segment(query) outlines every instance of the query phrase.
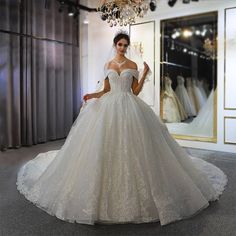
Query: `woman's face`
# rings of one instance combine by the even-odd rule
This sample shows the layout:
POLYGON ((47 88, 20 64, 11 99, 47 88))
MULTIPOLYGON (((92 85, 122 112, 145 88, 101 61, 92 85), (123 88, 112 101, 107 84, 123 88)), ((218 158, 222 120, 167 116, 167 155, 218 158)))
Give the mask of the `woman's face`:
POLYGON ((120 39, 117 43, 115 47, 116 47, 117 54, 122 55, 124 55, 126 53, 128 46, 128 41, 125 39, 120 39))

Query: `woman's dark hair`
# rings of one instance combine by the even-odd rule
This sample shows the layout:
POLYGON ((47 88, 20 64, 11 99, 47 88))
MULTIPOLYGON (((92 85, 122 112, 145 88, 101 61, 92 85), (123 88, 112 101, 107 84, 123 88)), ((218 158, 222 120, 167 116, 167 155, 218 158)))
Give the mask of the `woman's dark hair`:
POLYGON ((128 34, 124 33, 119 33, 114 37, 113 42, 115 46, 118 42, 119 41, 122 39, 128 40, 127 41, 129 46, 130 44, 130 38, 128 34))

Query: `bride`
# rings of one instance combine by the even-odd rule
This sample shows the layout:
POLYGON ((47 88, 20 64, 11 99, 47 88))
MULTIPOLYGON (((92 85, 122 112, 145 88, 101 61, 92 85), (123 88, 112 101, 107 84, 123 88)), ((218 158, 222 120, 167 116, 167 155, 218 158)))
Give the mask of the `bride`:
POLYGON ((27 199, 48 213, 66 221, 88 224, 101 223, 122 223, 131 222, 136 223, 160 221, 161 225, 192 216, 209 205, 210 201, 217 200, 225 187, 227 179, 223 172, 215 166, 200 159, 191 157, 185 152, 170 135, 165 125, 146 103, 137 97, 143 86, 149 68, 146 63, 140 81, 136 64, 124 56, 130 43, 128 34, 120 32, 115 36, 114 41, 116 52, 115 58, 107 64, 106 74, 103 91, 85 95, 86 105, 74 123, 66 140, 61 149, 39 154, 37 157, 23 165, 18 173, 17 188, 27 199))

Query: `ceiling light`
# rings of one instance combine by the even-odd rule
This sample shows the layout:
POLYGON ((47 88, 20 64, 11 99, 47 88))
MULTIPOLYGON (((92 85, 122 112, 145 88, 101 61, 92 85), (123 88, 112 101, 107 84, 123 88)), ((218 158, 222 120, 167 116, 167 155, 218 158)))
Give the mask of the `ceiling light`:
POLYGON ((149 6, 149 7, 151 11, 155 11, 156 9, 156 0, 151 0, 149 6))
POLYGON ((200 30, 196 30, 195 33, 196 35, 200 35, 201 34, 200 30))
POLYGON ((172 7, 176 4, 177 0, 169 0, 168 3, 169 6, 172 7))
POLYGON ((181 35, 179 31, 176 31, 175 33, 177 38, 178 37, 181 35))
POLYGON ((68 14, 69 16, 73 16, 74 15, 74 11, 71 5, 69 5, 68 8, 68 14))
POLYGON ((187 38, 192 36, 193 32, 192 34, 192 31, 186 29, 186 30, 183 31, 183 36, 187 38))
POLYGON ((98 7, 98 12, 102 13, 101 14, 101 19, 105 21, 110 24, 111 27, 117 25, 121 26, 134 23, 136 18, 141 18, 146 14, 148 10, 154 11, 156 7, 156 0, 151 0, 151 2, 148 0, 103 0, 101 1, 101 5, 102 6, 98 7))
POLYGON ((171 37, 174 39, 177 38, 176 34, 174 32, 171 37))
POLYGON ((206 34, 207 30, 205 28, 203 31, 202 29, 201 35, 204 37, 206 34))
POLYGON ((86 14, 83 21, 84 24, 89 24, 88 14, 86 14))

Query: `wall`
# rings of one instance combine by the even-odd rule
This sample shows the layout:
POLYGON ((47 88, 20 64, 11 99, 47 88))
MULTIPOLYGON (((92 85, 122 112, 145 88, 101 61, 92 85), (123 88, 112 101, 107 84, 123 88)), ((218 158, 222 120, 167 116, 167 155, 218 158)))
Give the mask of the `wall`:
MULTIPOLYGON (((224 65, 225 61, 224 60, 225 49, 224 45, 225 23, 225 9, 236 7, 236 1, 234 0, 223 1, 219 0, 199 0, 199 2, 192 2, 189 4, 183 4, 181 0, 179 0, 173 8, 169 7, 166 0, 159 0, 157 3, 157 8, 155 12, 150 12, 149 15, 144 18, 140 22, 144 21, 155 20, 156 30, 156 61, 155 76, 156 80, 155 95, 155 104, 154 109, 157 114, 159 114, 160 106, 159 108, 160 100, 159 96, 160 92, 159 83, 160 68, 159 64, 160 42, 160 20, 187 15, 197 14, 212 11, 218 11, 218 79, 217 77, 218 82, 217 121, 217 143, 212 143, 183 140, 176 140, 183 146, 231 152, 236 152, 236 109, 225 109, 225 95, 227 95, 227 91, 224 91, 225 78, 224 73, 225 68, 224 65), (225 140, 230 139, 233 144, 227 144, 225 140), (226 118, 227 117, 234 117, 232 118, 226 118)), ((103 68, 104 64, 107 60, 112 44, 112 40, 115 33, 119 28, 117 27, 110 28, 109 25, 101 20, 98 13, 89 13, 89 25, 83 25, 82 28, 86 28, 87 32, 81 36, 81 42, 87 42, 86 46, 82 49, 87 52, 87 57, 85 58, 83 63, 87 65, 83 72, 84 90, 85 93, 94 91, 97 82, 103 75, 103 68)), ((88 1, 88 6, 93 7, 97 7, 96 1, 88 1)), ((234 99, 236 100, 236 94, 234 99)))

